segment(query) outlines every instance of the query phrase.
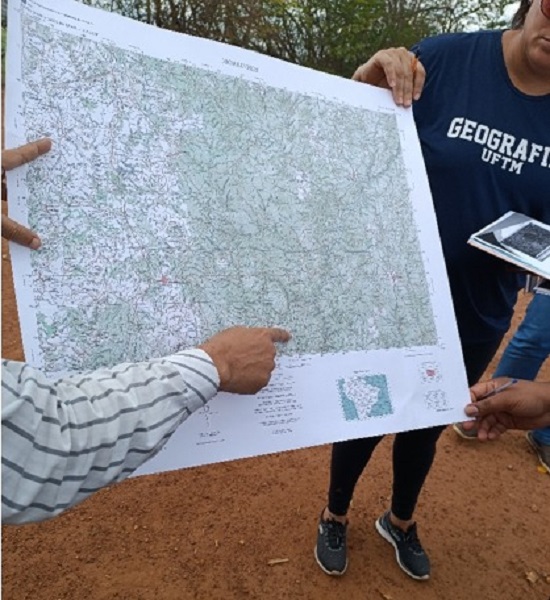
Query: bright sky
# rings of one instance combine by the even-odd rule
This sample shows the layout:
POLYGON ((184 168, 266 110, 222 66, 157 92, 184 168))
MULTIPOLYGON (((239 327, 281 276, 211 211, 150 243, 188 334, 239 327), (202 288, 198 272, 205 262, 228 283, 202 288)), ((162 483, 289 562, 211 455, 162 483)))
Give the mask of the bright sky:
POLYGON ((517 9, 519 5, 519 2, 515 2, 509 5, 508 5, 504 12, 505 16, 508 20, 510 20, 517 9))

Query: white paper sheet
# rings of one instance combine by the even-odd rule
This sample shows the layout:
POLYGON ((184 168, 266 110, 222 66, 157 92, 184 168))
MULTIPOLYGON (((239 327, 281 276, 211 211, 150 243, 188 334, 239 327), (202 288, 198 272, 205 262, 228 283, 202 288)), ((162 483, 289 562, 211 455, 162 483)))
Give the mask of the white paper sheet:
POLYGON ((492 223, 483 228, 471 236, 468 243, 499 258, 546 279, 550 279, 550 226, 528 216, 514 211, 509 211, 492 223))
POLYGON ((52 152, 9 176, 10 216, 30 225, 42 234, 43 248, 36 253, 11 246, 26 360, 54 375, 167 354, 234 324, 283 326, 292 331, 294 340, 282 349, 272 383, 256 397, 221 395, 182 425, 165 448, 139 472, 152 472, 463 420, 469 396, 430 193, 411 111, 395 107, 389 92, 300 67, 231 46, 164 31, 66 0, 11 0, 9 17, 7 87, 6 144, 11 147, 46 134, 54 140, 52 152))

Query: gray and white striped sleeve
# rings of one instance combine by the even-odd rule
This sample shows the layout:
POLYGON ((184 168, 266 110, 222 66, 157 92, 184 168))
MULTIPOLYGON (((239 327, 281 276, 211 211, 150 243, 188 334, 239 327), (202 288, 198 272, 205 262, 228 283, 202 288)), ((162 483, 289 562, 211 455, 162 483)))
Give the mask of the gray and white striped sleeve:
POLYGON ((123 480, 162 447, 181 422, 216 394, 219 384, 218 373, 209 356, 201 350, 193 349, 163 358, 141 363, 119 365, 111 369, 101 369, 85 375, 68 377, 57 381, 48 380, 43 373, 26 364, 3 360, 2 367, 2 522, 7 523, 23 523, 43 520, 55 516, 105 486, 123 480))

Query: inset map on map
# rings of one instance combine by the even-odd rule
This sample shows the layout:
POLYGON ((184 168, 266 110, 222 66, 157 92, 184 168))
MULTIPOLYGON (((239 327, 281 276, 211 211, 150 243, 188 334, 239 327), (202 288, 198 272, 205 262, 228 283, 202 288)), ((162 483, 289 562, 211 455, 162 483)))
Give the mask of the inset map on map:
POLYGON ((386 376, 382 375, 362 375, 345 379, 343 378, 339 379, 337 383, 344 418, 348 421, 357 420, 365 420, 377 417, 387 416, 393 414, 393 408, 389 396, 386 376))

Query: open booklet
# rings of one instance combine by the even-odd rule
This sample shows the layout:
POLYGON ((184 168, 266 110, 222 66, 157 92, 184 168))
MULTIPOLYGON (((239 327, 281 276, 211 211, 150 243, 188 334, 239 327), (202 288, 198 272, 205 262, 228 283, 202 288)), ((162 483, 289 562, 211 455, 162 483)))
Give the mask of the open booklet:
POLYGON ((544 278, 550 279, 550 226, 520 213, 509 211, 497 220, 472 235, 468 241, 469 244, 544 278))

